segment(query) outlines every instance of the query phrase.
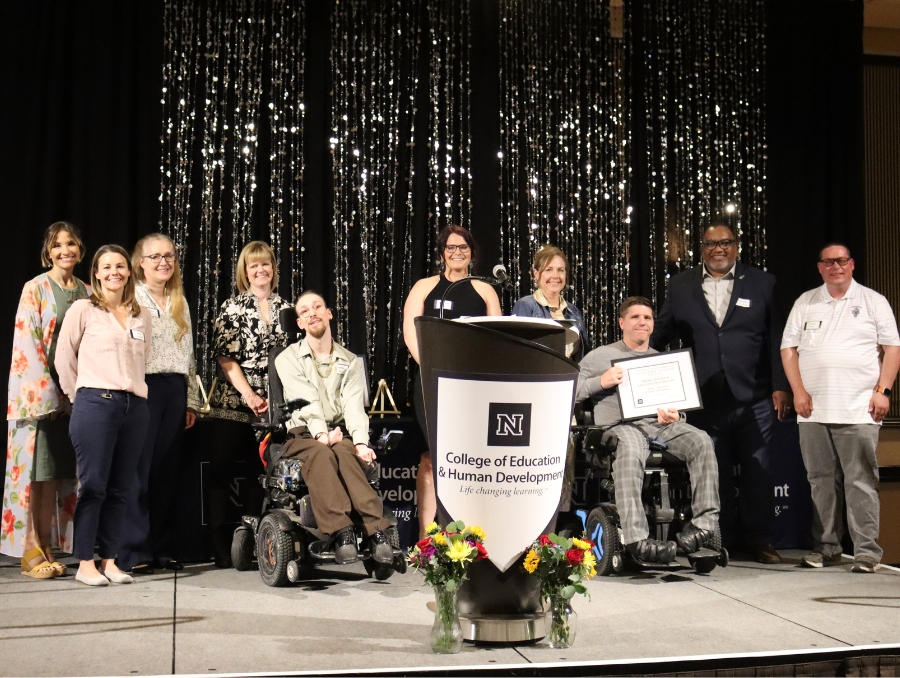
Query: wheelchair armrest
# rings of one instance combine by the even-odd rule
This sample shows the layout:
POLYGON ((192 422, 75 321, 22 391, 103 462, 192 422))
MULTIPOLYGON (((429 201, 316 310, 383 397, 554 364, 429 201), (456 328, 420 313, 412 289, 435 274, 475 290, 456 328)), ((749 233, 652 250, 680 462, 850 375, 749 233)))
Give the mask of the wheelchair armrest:
POLYGON ((403 436, 403 432, 398 430, 393 430, 383 429, 382 435, 376 439, 370 441, 370 445, 378 457, 388 454, 394 450, 398 445, 403 436))

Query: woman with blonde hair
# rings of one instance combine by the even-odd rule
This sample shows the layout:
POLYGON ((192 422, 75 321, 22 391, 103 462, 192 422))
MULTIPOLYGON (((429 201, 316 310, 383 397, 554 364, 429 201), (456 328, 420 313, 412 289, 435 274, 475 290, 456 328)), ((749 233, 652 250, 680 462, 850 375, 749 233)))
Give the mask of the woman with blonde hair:
POLYGON ((135 280, 135 294, 139 304, 151 312, 153 350, 146 363, 147 403, 151 419, 138 465, 138 489, 130 498, 124 541, 117 560, 118 566, 135 574, 152 574, 155 566, 177 571, 184 568, 174 557, 173 539, 176 529, 174 507, 182 432, 193 425, 199 408, 190 313, 184 295, 180 267, 174 243, 165 234, 153 233, 142 238, 136 245, 131 259, 135 280))
POLYGON ((578 340, 567 345, 566 356, 578 361, 586 351, 586 338, 583 317, 581 311, 569 301, 563 298, 563 291, 567 285, 568 261, 563 251, 557 247, 545 244, 535 255, 533 266, 535 292, 518 300, 514 306, 510 315, 570 321, 571 327, 578 332, 578 340))
POLYGON ((8 443, 0 535, 0 553, 21 558, 21 574, 41 580, 65 573, 66 567, 54 559, 53 549, 72 551, 72 516, 75 500, 75 455, 68 433, 70 407, 68 400, 60 390, 54 360, 61 324, 72 303, 88 294, 86 285, 74 276, 74 268, 83 256, 83 244, 77 227, 61 220, 46 229, 41 255, 42 264, 50 270, 25 283, 17 309, 8 394, 8 443))
POLYGON ((134 282, 127 252, 117 245, 105 245, 96 252, 91 265, 91 296, 72 303, 60 332, 55 362, 61 388, 73 403, 69 434, 76 453, 79 487, 74 516, 74 556, 81 562, 75 580, 91 586, 105 586, 111 582, 127 584, 133 579, 120 570, 115 560, 123 540, 123 525, 130 495, 135 491, 137 468, 149 420, 145 366, 152 344, 152 325, 149 311, 139 305, 135 297, 134 282), (95 544, 99 545, 101 564, 98 572, 94 559, 95 544))
MULTIPOLYGON (((257 447, 251 424, 267 411, 267 376, 269 351, 276 346, 286 346, 289 338, 279 323, 279 312, 291 305, 277 294, 278 273, 275 252, 263 241, 251 241, 240 253, 235 272, 238 293, 223 303, 214 326, 213 352, 220 367, 219 385, 210 396, 211 419, 208 448, 211 454, 210 465, 209 510, 216 567, 231 567, 231 535, 226 524, 230 502, 228 493, 235 460, 244 458, 255 467, 247 470, 247 477, 254 478, 263 470, 258 457, 249 457, 247 452, 257 447)), ((244 506, 250 512, 260 510, 262 501, 262 490, 256 482, 249 482, 241 488, 246 491, 244 506)))

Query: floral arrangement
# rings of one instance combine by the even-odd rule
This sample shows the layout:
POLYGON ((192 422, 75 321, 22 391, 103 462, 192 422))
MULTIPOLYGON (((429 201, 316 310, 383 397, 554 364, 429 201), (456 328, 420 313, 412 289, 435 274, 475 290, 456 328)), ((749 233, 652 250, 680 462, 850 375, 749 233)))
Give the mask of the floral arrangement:
POLYGON ((574 640, 576 614, 572 611, 569 600, 577 593, 590 596, 583 582, 596 574, 596 557, 593 552, 594 543, 587 539, 561 537, 552 533, 548 535, 541 535, 532 545, 524 560, 524 569, 539 578, 542 597, 549 603, 551 614, 551 627, 548 634, 550 646, 557 648, 570 648, 574 640))
POLYGON ((594 543, 586 539, 560 537, 554 534, 540 536, 533 544, 524 561, 524 567, 526 571, 537 576, 540 580, 542 597, 549 601, 556 597, 560 597, 566 600, 571 599, 576 593, 589 595, 582 582, 596 575, 596 558, 593 552, 594 543))
POLYGON ((419 541, 410 551, 408 561, 411 566, 425 575, 425 583, 433 587, 444 587, 450 591, 456 590, 461 583, 467 579, 467 570, 470 563, 487 558, 488 554, 483 544, 485 537, 484 531, 478 526, 466 527, 462 520, 449 523, 443 531, 434 521, 426 527, 426 537, 419 541))

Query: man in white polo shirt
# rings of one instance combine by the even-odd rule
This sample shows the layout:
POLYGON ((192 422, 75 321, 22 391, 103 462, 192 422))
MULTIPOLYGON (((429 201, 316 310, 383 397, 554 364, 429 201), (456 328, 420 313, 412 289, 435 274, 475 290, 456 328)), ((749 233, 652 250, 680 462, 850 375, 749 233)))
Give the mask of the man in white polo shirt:
POLYGON ((781 347, 783 365, 794 395, 794 406, 798 415, 801 450, 811 487, 814 510, 812 529, 815 550, 802 558, 802 564, 811 568, 841 562, 842 506, 846 499, 848 524, 854 547, 853 572, 874 573, 883 553, 876 541, 879 533, 879 506, 876 449, 881 422, 888 411, 891 388, 900 367, 900 338, 895 317, 886 297, 853 281, 854 262, 846 246, 834 244, 822 249, 817 267, 825 284, 802 295, 795 303, 787 321, 781 347))

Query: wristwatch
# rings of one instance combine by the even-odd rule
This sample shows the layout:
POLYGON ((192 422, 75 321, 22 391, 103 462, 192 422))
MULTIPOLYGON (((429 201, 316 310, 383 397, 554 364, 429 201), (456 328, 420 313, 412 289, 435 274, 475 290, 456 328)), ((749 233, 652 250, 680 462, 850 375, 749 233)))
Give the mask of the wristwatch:
POLYGON ((890 388, 878 385, 874 389, 875 392, 880 393, 887 397, 890 397, 892 393, 892 389, 890 388))

